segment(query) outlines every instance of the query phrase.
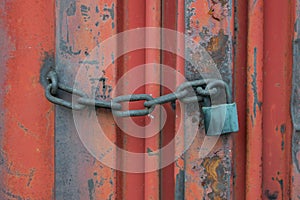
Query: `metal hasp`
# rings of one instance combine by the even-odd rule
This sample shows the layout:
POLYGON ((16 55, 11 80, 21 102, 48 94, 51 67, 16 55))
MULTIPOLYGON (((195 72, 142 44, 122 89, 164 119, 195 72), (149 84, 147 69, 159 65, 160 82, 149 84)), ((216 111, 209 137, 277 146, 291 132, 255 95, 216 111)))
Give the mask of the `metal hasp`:
POLYGON ((204 101, 206 106, 202 107, 204 117, 204 121, 206 134, 210 136, 215 136, 227 133, 235 132, 239 131, 237 108, 236 103, 232 103, 232 98, 231 91, 228 85, 223 81, 210 82, 206 87, 206 90, 209 91, 213 88, 218 87, 222 87, 226 90, 225 99, 218 96, 217 97, 218 93, 213 94, 209 97, 205 98, 205 100, 211 99, 208 101, 204 101), (226 101, 226 103, 222 103, 222 101, 226 101))

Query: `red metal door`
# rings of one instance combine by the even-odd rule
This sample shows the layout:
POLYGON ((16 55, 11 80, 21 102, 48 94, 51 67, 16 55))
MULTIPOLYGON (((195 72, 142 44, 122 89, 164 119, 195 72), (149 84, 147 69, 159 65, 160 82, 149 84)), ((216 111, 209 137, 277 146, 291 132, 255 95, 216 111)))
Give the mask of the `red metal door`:
MULTIPOLYGON (((0 177, 0 199, 138 199, 299 199, 300 194, 299 139, 300 121, 299 76, 299 36, 300 4, 299 0, 285 1, 270 1, 254 0, 244 1, 222 0, 113 0, 93 1, 89 0, 27 1, 16 0, 9 1, 1 0, 0 5, 0 88, 0 177), (88 107, 83 111, 74 111, 48 102, 44 95, 47 84, 46 75, 49 70, 56 70, 60 83, 79 89, 99 100, 110 101, 118 96, 126 94, 147 94, 154 98, 174 92, 184 81, 221 77, 230 87, 238 109, 240 131, 215 138, 205 136, 201 107, 174 101, 156 107, 152 113, 144 116, 119 118, 109 109, 88 107)), ((77 104, 77 97, 60 91, 57 96, 77 104)), ((129 102, 128 110, 143 109, 144 101, 129 102)), ((127 109, 126 101, 122 106, 127 109)))

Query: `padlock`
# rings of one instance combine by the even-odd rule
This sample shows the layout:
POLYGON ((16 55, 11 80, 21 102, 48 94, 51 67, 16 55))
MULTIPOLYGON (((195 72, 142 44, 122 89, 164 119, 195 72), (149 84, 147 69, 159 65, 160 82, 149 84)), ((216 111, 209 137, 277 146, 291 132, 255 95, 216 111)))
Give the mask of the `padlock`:
POLYGON ((216 136, 228 133, 237 132, 239 131, 237 108, 236 103, 232 103, 232 98, 231 91, 229 87, 225 82, 220 80, 216 80, 208 83, 205 89, 207 91, 212 91, 213 88, 224 88, 226 92, 223 91, 220 99, 220 90, 213 90, 218 91, 219 95, 218 97, 216 94, 211 94, 208 96, 204 97, 204 105, 202 109, 204 117, 204 123, 205 127, 206 135, 211 136, 216 136), (224 94, 226 97, 228 98, 224 98, 224 94))

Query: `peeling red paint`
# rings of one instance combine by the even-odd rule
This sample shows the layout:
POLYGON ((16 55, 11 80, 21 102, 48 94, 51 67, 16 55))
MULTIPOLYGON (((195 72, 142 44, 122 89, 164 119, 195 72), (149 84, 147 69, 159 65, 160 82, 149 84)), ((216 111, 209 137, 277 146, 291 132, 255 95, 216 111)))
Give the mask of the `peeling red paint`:
POLYGON ((6 1, 2 2, 0 7, 1 29, 0 33, 1 55, 1 87, 5 92, 0 95, 0 101, 3 107, 0 125, 1 126, 0 133, 1 140, 0 151, 0 161, 1 180, 0 199, 53 199, 54 175, 54 158, 53 154, 54 150, 53 140, 54 132, 53 107, 44 97, 44 91, 43 87, 40 83, 40 69, 42 69, 45 52, 54 52, 54 1, 37 2, 29 0, 30 1, 6 1))
MULTIPOLYGON (((195 41, 197 45, 204 47, 211 57, 222 75, 222 78, 231 85, 232 83, 232 70, 233 66, 232 60, 233 56, 232 45, 232 41, 234 33, 233 24, 233 7, 234 1, 205 1, 199 0, 197 1, 187 1, 186 10, 186 34, 195 41)), ((232 170, 232 156, 231 152, 232 146, 232 135, 227 135, 221 136, 216 144, 208 155, 203 158, 199 156, 201 150, 199 150, 204 140, 205 135, 202 122, 199 125, 199 132, 196 136, 194 142, 185 154, 185 199, 232 199, 232 179, 233 175, 232 170), (212 164, 215 152, 219 152, 220 156, 219 160, 226 162, 226 165, 219 165, 221 173, 212 176, 214 169, 207 172, 205 168, 212 164), (219 185, 223 187, 222 194, 217 192, 215 185, 219 185), (199 172, 196 173, 195 169, 199 168, 199 172), (212 163, 207 162, 211 159, 212 163), (227 178, 222 179, 223 175, 227 178)), ((186 63, 186 72, 187 79, 198 79, 200 76, 194 72, 198 71, 193 67, 198 67, 201 72, 210 76, 214 76, 209 69, 212 66, 204 66, 200 64, 203 57, 200 50, 197 49, 191 57, 191 59, 200 66, 190 66, 186 63)), ((186 130, 189 129, 190 124, 186 124, 186 130)))
POLYGON ((263 92, 264 90, 263 131, 263 193, 268 190, 272 193, 278 193, 278 199, 287 199, 291 198, 290 193, 290 184, 291 178, 290 174, 291 152, 291 142, 292 128, 290 110, 291 95, 292 61, 293 50, 291 43, 293 38, 294 18, 293 12, 294 8, 292 1, 277 2, 270 2, 266 1, 264 12, 264 36, 264 85, 263 92), (266 36, 272 35, 272 38, 266 36), (281 16, 278 16, 279 11, 281 16), (275 130, 278 126, 278 131, 275 130))

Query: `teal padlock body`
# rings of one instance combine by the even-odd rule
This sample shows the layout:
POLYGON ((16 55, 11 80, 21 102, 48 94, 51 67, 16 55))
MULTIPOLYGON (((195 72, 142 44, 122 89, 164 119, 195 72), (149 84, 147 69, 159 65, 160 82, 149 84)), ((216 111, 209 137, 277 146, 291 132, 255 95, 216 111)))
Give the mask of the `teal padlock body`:
POLYGON ((232 104, 227 104, 213 105, 210 107, 202 107, 202 109, 204 116, 204 122, 206 134, 210 136, 217 136, 223 134, 235 132, 239 131, 238 119, 236 103, 230 103, 232 104))

